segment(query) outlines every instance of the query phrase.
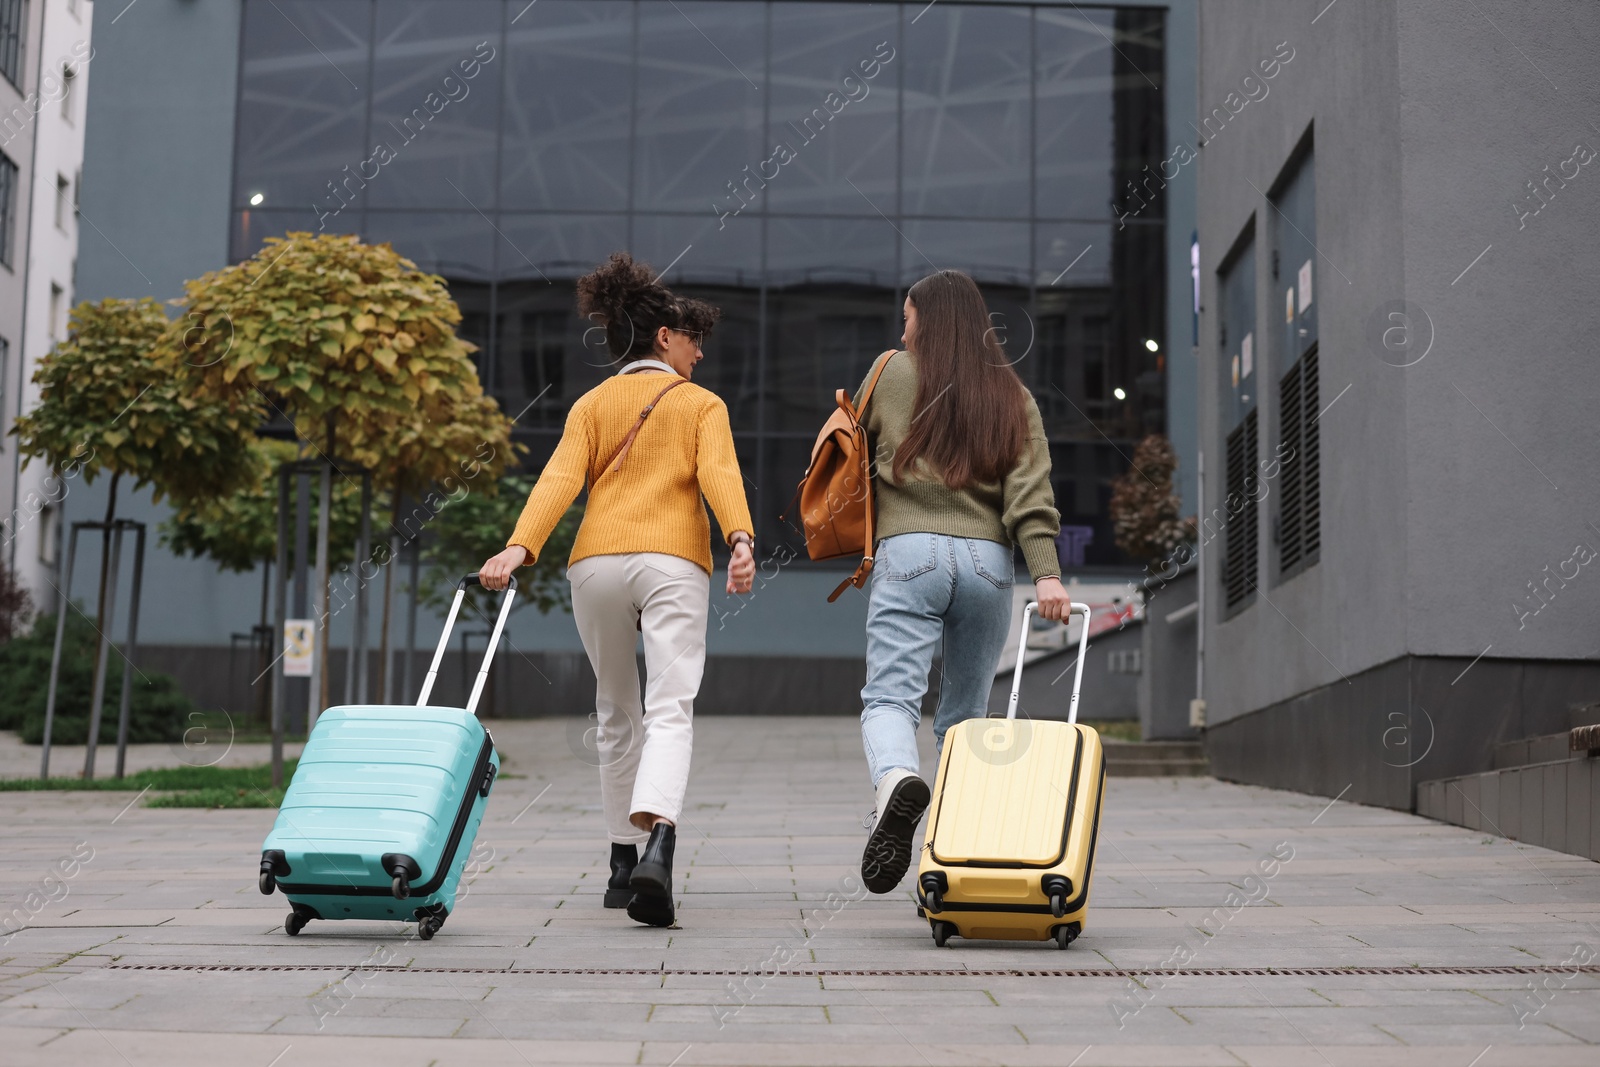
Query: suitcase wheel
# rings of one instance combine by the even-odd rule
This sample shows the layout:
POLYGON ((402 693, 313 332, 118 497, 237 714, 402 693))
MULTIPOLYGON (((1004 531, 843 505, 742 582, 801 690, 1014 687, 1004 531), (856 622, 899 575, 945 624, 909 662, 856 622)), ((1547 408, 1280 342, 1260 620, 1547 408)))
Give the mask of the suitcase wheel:
MULTIPOLYGON (((1050 903, 1052 915, 1057 918, 1063 917, 1066 912, 1066 903, 1064 894, 1057 892, 1050 895, 1050 903)), ((1063 943, 1062 947, 1066 947, 1063 943)))
POLYGON ((1073 940, 1075 940, 1081 931, 1081 926, 1078 922, 1059 925, 1053 929, 1053 934, 1059 950, 1065 950, 1073 940))
POLYGON ((419 920, 418 927, 418 935, 423 940, 431 940, 443 924, 443 919, 432 916, 419 920))
POLYGON ((943 906, 942 896, 938 889, 930 888, 925 890, 924 894, 927 910, 936 913, 944 911, 943 906))
POLYGON ((960 934, 955 924, 936 920, 932 924, 932 934, 934 942, 937 947, 945 947, 948 937, 960 934))
POLYGON ((308 922, 309 918, 296 911, 291 911, 287 917, 284 926, 286 933, 291 936, 297 936, 308 922))
POLYGON ((392 883, 392 894, 395 899, 405 899, 409 897, 410 893, 410 888, 409 881, 404 872, 395 874, 392 883))
POLYGON ((275 878, 273 874, 270 870, 261 870, 258 880, 258 888, 263 895, 271 895, 274 891, 276 884, 275 878))

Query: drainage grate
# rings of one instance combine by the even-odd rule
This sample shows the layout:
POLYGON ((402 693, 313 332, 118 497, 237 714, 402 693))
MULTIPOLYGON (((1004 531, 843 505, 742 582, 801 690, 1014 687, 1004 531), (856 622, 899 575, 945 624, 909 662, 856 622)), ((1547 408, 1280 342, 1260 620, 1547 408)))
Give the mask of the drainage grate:
POLYGON ((763 973, 766 977, 996 977, 1111 978, 1393 976, 1472 976, 1600 974, 1600 965, 1588 966, 1523 965, 1436 967, 1408 967, 1402 966, 1167 969, 841 969, 811 968, 764 972, 753 970, 674 968, 504 968, 419 966, 403 967, 356 964, 157 964, 116 962, 107 969, 185 972, 286 972, 305 971, 416 974, 651 976, 737 977, 763 973))

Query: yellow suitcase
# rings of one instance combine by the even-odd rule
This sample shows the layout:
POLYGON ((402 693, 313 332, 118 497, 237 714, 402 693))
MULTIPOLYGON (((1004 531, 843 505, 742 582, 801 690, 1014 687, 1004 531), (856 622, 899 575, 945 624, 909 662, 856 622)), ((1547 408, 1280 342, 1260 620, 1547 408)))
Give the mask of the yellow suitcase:
POLYGON ((1084 923, 1105 780, 1105 754, 1097 731, 1076 721, 1090 610, 1086 604, 1072 603, 1072 613, 1084 616, 1067 722, 1017 718, 1018 695, 1031 617, 1037 606, 1030 602, 1024 612, 1021 642, 1006 719, 977 718, 958 723, 946 733, 917 880, 919 911, 928 918, 936 945, 944 946, 948 937, 1013 940, 1055 940, 1062 950, 1081 933, 1084 923))

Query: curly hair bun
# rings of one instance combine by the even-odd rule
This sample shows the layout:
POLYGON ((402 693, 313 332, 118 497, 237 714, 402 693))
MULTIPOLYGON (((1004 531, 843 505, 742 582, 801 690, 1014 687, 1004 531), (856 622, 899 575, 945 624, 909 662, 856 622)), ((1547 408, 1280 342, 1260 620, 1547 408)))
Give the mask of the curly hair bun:
POLYGON ((579 315, 604 327, 608 349, 617 360, 650 356, 655 351, 655 337, 660 327, 683 329, 705 335, 721 317, 720 310, 703 301, 675 296, 659 279, 653 269, 622 251, 611 253, 606 263, 579 279, 577 286, 579 315))

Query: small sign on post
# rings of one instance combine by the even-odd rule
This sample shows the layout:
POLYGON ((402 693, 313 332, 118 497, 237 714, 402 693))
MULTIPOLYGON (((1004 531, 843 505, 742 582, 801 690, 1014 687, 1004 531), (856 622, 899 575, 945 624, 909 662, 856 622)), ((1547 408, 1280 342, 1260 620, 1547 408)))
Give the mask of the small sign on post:
POLYGON ((314 649, 312 619, 287 619, 284 624, 283 645, 283 674, 287 677, 311 677, 313 673, 314 649))

